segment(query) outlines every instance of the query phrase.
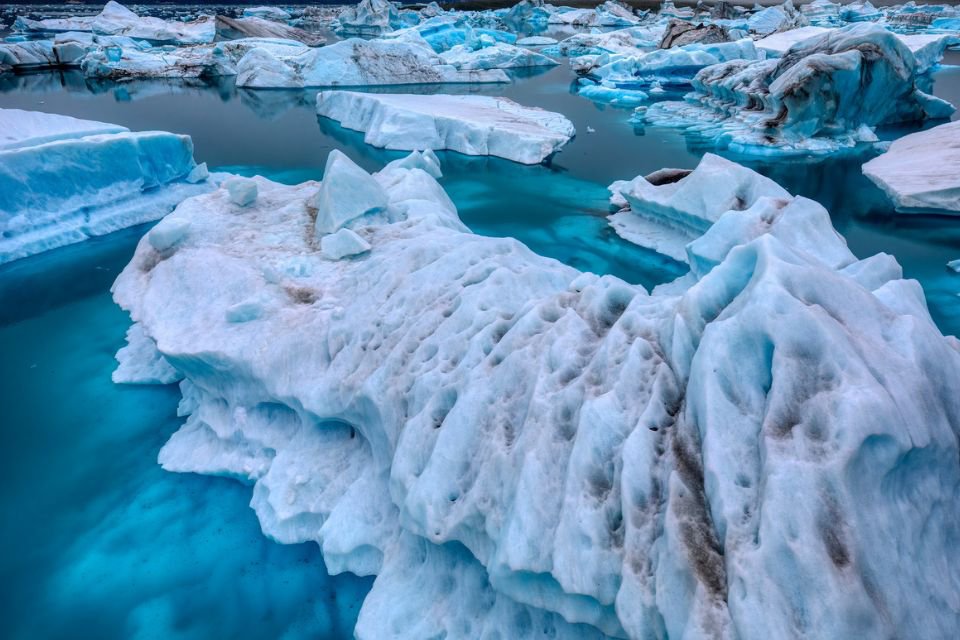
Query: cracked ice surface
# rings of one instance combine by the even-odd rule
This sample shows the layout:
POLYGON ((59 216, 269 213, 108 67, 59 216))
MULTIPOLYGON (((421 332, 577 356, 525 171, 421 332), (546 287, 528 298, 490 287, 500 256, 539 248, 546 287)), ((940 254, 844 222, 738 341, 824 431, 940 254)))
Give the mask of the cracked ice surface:
POLYGON ((257 200, 241 208, 222 190, 185 201, 168 218, 157 249, 149 233, 114 286, 114 297, 141 327, 126 355, 155 363, 144 336, 181 376, 185 423, 162 450, 159 460, 169 470, 231 475, 253 483, 253 505, 267 534, 283 542, 317 540, 331 570, 378 575, 355 630, 360 638, 586 637, 766 638, 948 637, 960 622, 960 559, 952 552, 960 529, 958 448, 960 356, 956 339, 942 337, 926 311, 922 290, 886 255, 855 259, 819 204, 798 196, 763 197, 724 213, 687 247, 691 274, 652 293, 613 277, 583 273, 535 254, 514 239, 473 236, 461 223, 425 155, 390 165, 368 180, 346 165, 339 168, 387 202, 339 223, 371 247, 359 256, 332 261, 321 254, 314 224, 317 183, 285 186, 257 178, 257 200))

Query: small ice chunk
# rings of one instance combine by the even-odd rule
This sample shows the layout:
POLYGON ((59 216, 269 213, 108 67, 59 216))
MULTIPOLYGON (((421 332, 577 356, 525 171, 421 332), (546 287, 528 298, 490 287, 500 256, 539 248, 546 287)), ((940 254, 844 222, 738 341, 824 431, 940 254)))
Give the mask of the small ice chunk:
POLYGON ((380 184, 369 174, 338 150, 332 150, 328 156, 320 189, 316 195, 314 203, 317 209, 315 232, 317 237, 335 232, 348 222, 369 213, 374 213, 384 210, 388 203, 388 198, 380 184))
POLYGON ((403 158, 390 162, 384 169, 396 168, 401 169, 421 169, 435 179, 442 178, 442 172, 440 162, 434 151, 430 149, 422 151, 414 151, 409 155, 403 158))
POLYGON ((230 201, 239 206, 244 207, 248 206, 256 200, 258 194, 256 182, 250 178, 230 178, 222 183, 227 190, 230 201))
POLYGON ((262 304, 256 300, 248 300, 232 306, 227 309, 225 315, 226 320, 231 323, 242 323, 254 320, 262 316, 264 309, 262 304))
POLYGON ((951 261, 947 263, 947 267, 956 272, 960 274, 960 259, 956 259, 951 261))
POLYGON ((188 183, 195 184, 206 180, 209 176, 208 165, 204 162, 194 167, 190 172, 185 179, 188 183))
POLYGON ((343 228, 335 233, 324 236, 321 240, 321 252, 324 257, 332 260, 336 260, 365 253, 371 249, 371 245, 352 230, 343 228))
POLYGON ((158 251, 165 251, 171 248, 186 236, 191 226, 190 220, 173 216, 167 216, 151 229, 147 236, 150 244, 158 251))

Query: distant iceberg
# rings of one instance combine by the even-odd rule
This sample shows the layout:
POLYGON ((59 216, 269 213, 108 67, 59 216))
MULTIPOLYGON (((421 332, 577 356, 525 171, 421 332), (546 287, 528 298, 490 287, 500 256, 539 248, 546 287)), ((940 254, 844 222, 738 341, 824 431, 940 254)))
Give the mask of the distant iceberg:
POLYGON ((540 163, 561 149, 575 134, 574 125, 562 115, 537 108, 525 107, 505 98, 463 95, 431 95, 363 93, 344 91, 323 91, 317 95, 317 114, 337 121, 346 128, 365 132, 364 141, 376 147, 399 150, 451 150, 470 155, 491 155, 527 164, 540 163))
POLYGON ((367 40, 351 38, 328 46, 288 55, 261 48, 253 48, 237 64, 237 86, 255 88, 299 88, 310 87, 394 85, 436 83, 491 83, 510 82, 503 70, 462 70, 448 63, 430 48, 396 40, 367 40))
POLYGON ((876 140, 875 126, 948 117, 955 110, 952 104, 921 91, 919 81, 930 60, 919 63, 901 37, 871 23, 827 31, 793 45, 781 58, 754 61, 739 59, 702 69, 693 80, 694 92, 687 95, 683 102, 663 102, 651 105, 641 117, 645 122, 683 128, 719 147, 750 155, 826 154, 876 140))
POLYGON ((0 264, 162 217, 186 197, 210 190, 204 170, 195 165, 190 137, 162 132, 130 132, 123 127, 51 114, 0 108, 0 264))
POLYGON ((188 45, 214 42, 216 32, 214 16, 204 15, 190 22, 168 21, 152 17, 141 17, 117 2, 110 0, 99 15, 87 17, 53 19, 37 21, 18 17, 13 27, 13 31, 31 33, 48 33, 90 31, 99 35, 123 36, 159 42, 188 45))
POLYGON ((960 558, 954 553, 959 527, 960 344, 938 332, 925 307, 923 292, 890 256, 854 257, 820 205, 803 197, 761 195, 722 214, 686 247, 690 274, 651 293, 614 277, 590 275, 535 254, 515 240, 470 234, 422 156, 371 175, 337 160, 359 187, 345 192, 328 185, 325 206, 347 204, 356 216, 342 222, 361 254, 325 255, 315 225, 322 182, 287 186, 256 178, 257 199, 241 209, 224 189, 184 201, 167 219, 177 243, 158 249, 147 236, 113 287, 114 298, 140 326, 125 357, 142 359, 147 373, 160 355, 181 376, 183 425, 161 450, 160 462, 167 470, 236 477, 253 485, 251 503, 266 534, 281 542, 317 541, 330 571, 378 575, 355 628, 358 638, 726 638, 945 638, 960 626, 960 610, 948 586, 960 582, 960 558))

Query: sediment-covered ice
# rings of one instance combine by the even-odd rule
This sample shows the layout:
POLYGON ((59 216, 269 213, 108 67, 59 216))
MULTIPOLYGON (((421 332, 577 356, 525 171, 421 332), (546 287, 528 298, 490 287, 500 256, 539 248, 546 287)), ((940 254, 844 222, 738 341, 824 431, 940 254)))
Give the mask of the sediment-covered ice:
POLYGON ((336 120, 344 127, 365 132, 364 141, 376 147, 399 150, 451 150, 470 155, 491 155, 527 164, 534 164, 544 161, 562 148, 576 134, 572 123, 560 114, 536 108, 522 106, 506 98, 464 95, 431 95, 364 93, 345 91, 323 91, 317 95, 317 114, 336 120))
POLYGON ((130 132, 123 127, 51 114, 0 108, 0 183, 0 264, 162 217, 184 198, 211 189, 194 171, 193 146, 189 137, 162 132, 130 132), (197 176, 199 184, 187 182, 197 176))
POLYGON ((144 239, 112 290, 170 366, 183 375, 182 426, 159 453, 164 468, 237 477, 253 485, 252 504, 266 533, 281 542, 317 541, 332 573, 378 574, 355 631, 359 638, 739 638, 945 638, 960 625, 960 558, 953 552, 960 529, 960 395, 960 352, 956 339, 942 337, 926 311, 922 291, 888 255, 854 258, 820 204, 800 197, 759 197, 750 208, 727 211, 687 247, 691 274, 652 293, 613 277, 583 273, 535 254, 514 239, 474 236, 462 224, 440 185, 422 169, 391 166, 372 177, 387 194, 388 208, 351 220, 346 226, 371 247, 350 260, 326 259, 312 230, 317 183, 285 186, 257 178, 259 197, 250 207, 237 208, 224 190, 189 199, 168 217, 189 225, 189 233, 163 252, 144 239))
POLYGON ((781 58, 755 61, 736 60, 704 68, 693 80, 694 91, 681 102, 663 102, 652 105, 643 116, 646 122, 683 128, 720 147, 728 147, 742 153, 770 155, 829 153, 861 143, 877 141, 874 126, 947 117, 955 108, 943 100, 927 94, 917 86, 922 67, 900 37, 874 24, 860 24, 830 31, 795 44, 781 58))
POLYGON ((253 16, 241 18, 233 18, 217 15, 216 20, 216 28, 218 37, 235 38, 241 37, 274 38, 299 41, 309 46, 319 46, 327 42, 325 38, 317 34, 273 20, 253 16))
POLYGON ((237 86, 253 88, 285 88, 392 85, 442 83, 497 83, 510 81, 504 72, 498 69, 482 70, 462 70, 448 63, 428 47, 397 40, 367 40, 352 38, 331 45, 291 55, 287 55, 262 48, 251 49, 237 64, 237 86))
POLYGON ((887 151, 863 165, 863 173, 886 192, 894 202, 897 211, 906 213, 915 212, 930 212, 960 215, 960 122, 952 122, 900 138, 894 141, 887 151))

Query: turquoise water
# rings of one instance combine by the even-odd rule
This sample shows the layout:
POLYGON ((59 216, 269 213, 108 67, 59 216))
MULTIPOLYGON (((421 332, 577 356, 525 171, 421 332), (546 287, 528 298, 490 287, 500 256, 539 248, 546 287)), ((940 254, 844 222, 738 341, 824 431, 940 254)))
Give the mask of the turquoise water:
MULTIPOLYGON (((8 459, 2 467, 3 516, 0 563, 0 638, 348 638, 370 579, 327 575, 315 545, 280 546, 264 538, 248 505, 250 489, 230 480, 163 473, 156 464, 157 450, 176 427, 177 388, 121 387, 110 383, 114 352, 122 345, 128 319, 112 303, 107 290, 145 229, 140 227, 0 268, 0 370, 2 374, 0 444, 8 459)), ((572 94, 570 71, 564 67, 526 76, 505 87, 444 87, 444 91, 506 95, 523 103, 563 112, 581 132, 549 166, 526 167, 500 160, 442 154, 444 183, 466 223, 479 234, 515 236, 539 252, 585 270, 607 273, 650 287, 682 274, 681 266, 621 240, 606 227, 607 184, 668 166, 693 168, 703 152, 675 131, 634 128, 629 111, 599 106, 572 94)), ((88 84, 79 75, 50 73, 1 80, 0 106, 35 109, 118 123, 136 130, 159 129, 191 134, 198 159, 218 168, 290 182, 319 178, 328 150, 339 147, 371 171, 402 155, 367 147, 359 135, 313 115, 312 93, 293 91, 254 92, 235 89, 231 83, 142 82, 123 85, 88 84)), ((822 201, 857 255, 890 252, 925 286, 932 314, 946 333, 960 334, 960 277, 946 270, 945 262, 960 257, 960 222, 945 217, 894 217, 882 194, 860 174, 861 154, 811 162, 749 163, 793 191, 822 201)), ((960 73, 950 68, 939 73, 934 92, 960 102, 960 73)))

